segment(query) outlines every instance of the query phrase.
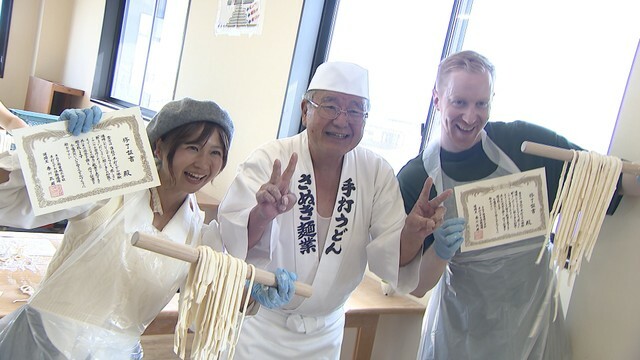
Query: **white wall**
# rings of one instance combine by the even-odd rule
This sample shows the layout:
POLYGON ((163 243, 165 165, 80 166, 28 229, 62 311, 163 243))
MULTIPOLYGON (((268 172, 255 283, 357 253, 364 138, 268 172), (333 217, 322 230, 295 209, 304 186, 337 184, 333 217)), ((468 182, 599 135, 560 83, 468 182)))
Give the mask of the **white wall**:
POLYGON ((176 92, 176 98, 187 96, 213 99, 228 110, 234 122, 236 129, 227 167, 216 179, 213 186, 207 186, 204 190, 220 200, 235 175, 235 170, 240 162, 244 161, 252 150, 261 144, 276 137, 282 109, 302 5, 302 0, 268 1, 266 5, 263 27, 261 35, 245 36, 217 36, 213 33, 218 7, 218 1, 202 0, 192 0, 183 57, 176 92))
MULTIPOLYGON (((581 271, 576 279, 567 316, 573 346, 574 360, 597 360, 601 359, 634 360, 640 359, 640 281, 640 198, 625 197, 622 201, 615 214, 606 218, 598 239, 590 262, 583 261, 581 271)), ((636 58, 624 98, 612 144, 611 154, 623 158, 640 162, 640 114, 640 53, 636 53, 636 58)))
MULTIPOLYGON (((38 36, 35 62, 34 75, 53 82, 63 82, 63 72, 68 56, 67 50, 70 38, 70 31, 73 20, 73 7, 76 0, 42 0, 42 18, 38 36)), ((85 50, 81 48, 76 48, 76 53, 80 53, 85 50)), ((74 87, 71 83, 67 85, 74 87)))
POLYGON ((18 0, 13 2, 13 7, 7 55, 4 73, 4 77, 0 79, 0 99, 5 106, 12 108, 23 108, 25 101, 29 77, 32 73, 32 64, 34 63, 35 45, 38 34, 38 22, 40 10, 40 0, 18 0))
MULTIPOLYGON (((73 8, 68 9, 69 13, 68 17, 69 21, 67 38, 68 38, 67 44, 64 50, 64 60, 60 67, 61 74, 60 81, 65 85, 75 88, 85 90, 85 101, 84 105, 88 105, 88 101, 91 91, 97 58, 104 14, 105 4, 105 0, 75 0, 73 8)), ((46 0, 49 2, 56 2, 59 0, 46 0)), ((48 14, 47 17, 52 16, 48 14)))
POLYGON ((104 7, 104 0, 15 0, 13 4, 9 43, 4 78, 0 79, 0 99, 7 107, 20 109, 24 107, 29 77, 33 75, 55 82, 59 82, 69 86, 87 91, 92 83, 98 44, 104 7), (65 73, 69 73, 69 78, 65 78, 65 73))

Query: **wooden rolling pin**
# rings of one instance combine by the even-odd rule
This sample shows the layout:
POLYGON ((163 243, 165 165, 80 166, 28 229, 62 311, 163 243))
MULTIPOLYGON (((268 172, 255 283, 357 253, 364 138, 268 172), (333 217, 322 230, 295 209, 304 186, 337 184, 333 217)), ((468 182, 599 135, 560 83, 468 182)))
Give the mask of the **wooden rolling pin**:
MULTIPOLYGON (((197 249, 184 245, 176 243, 167 239, 144 233, 136 232, 132 236, 131 241, 132 245, 144 249, 177 259, 192 263, 198 262, 199 254, 197 249)), ((255 269, 256 273, 254 282, 270 286, 275 286, 276 282, 275 275, 271 272, 260 269, 255 269)), ((295 284, 295 294, 307 298, 312 295, 312 288, 310 285, 296 281, 295 284)), ((249 271, 246 278, 250 278, 251 274, 249 271)))
MULTIPOLYGON (((521 146, 521 151, 524 153, 544 157, 562 161, 571 161, 573 158, 573 154, 571 150, 551 146, 528 141, 524 141, 521 146)), ((636 175, 640 175, 640 164, 623 161, 622 168, 622 172, 636 175)))

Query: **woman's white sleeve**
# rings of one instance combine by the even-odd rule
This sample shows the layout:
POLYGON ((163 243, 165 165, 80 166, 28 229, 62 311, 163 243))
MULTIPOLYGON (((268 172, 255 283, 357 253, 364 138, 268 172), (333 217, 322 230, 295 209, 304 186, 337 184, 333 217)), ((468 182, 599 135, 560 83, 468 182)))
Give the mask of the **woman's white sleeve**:
POLYGON ((76 207, 38 216, 33 213, 33 209, 30 202, 25 183, 22 170, 19 163, 17 153, 13 152, 0 153, 0 168, 10 172, 8 181, 4 183, 0 184, 0 225, 28 229, 38 227, 50 224, 77 216, 91 209, 94 205, 92 204, 76 207))

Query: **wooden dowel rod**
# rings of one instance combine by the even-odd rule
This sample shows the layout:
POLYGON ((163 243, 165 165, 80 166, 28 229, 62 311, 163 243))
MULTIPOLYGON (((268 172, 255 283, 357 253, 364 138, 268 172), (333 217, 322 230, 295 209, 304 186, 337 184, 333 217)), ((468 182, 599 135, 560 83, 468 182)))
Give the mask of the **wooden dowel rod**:
MULTIPOLYGON (((134 246, 177 259, 192 263, 198 262, 199 254, 197 249, 146 233, 136 232, 131 236, 131 244, 134 246)), ((270 286, 275 286, 276 282, 275 275, 268 271, 256 268, 255 282, 270 286)), ((295 284, 295 294, 307 298, 312 295, 312 288, 310 285, 296 281, 295 284)), ((251 275, 250 271, 246 278, 250 278, 251 275)))
MULTIPOLYGON (((521 146, 521 151, 524 153, 544 157, 562 161, 571 161, 573 158, 573 154, 571 150, 551 146, 528 141, 524 141, 521 146)), ((640 164, 623 161, 622 166, 622 173, 630 173, 636 175, 640 175, 640 164)))

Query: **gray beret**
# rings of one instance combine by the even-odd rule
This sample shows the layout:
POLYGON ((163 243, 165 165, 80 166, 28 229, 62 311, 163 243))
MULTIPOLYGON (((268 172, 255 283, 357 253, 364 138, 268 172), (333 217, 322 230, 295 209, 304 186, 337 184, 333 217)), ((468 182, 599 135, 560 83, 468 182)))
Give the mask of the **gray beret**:
POLYGON ((201 101, 186 97, 180 100, 173 101, 168 103, 155 115, 146 128, 151 146, 154 147, 157 140, 170 131, 184 125, 195 122, 204 121, 218 124, 225 132, 231 142, 234 131, 234 126, 228 113, 213 101, 201 101))

